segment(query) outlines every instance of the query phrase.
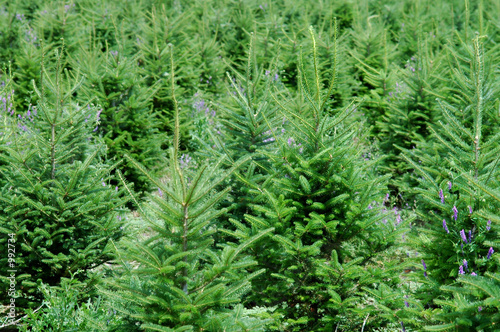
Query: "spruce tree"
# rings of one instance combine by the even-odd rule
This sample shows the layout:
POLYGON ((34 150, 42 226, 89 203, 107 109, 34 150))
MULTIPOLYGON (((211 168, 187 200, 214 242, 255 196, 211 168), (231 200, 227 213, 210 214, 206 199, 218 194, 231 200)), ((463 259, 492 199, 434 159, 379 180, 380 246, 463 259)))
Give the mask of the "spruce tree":
POLYGON ((0 209, 5 212, 0 217, 2 237, 0 241, 0 248, 7 252, 9 233, 15 241, 15 264, 9 268, 6 254, 1 259, 2 292, 5 296, 7 270, 17 270, 16 278, 17 304, 19 308, 28 308, 40 302, 41 296, 36 288, 41 281, 49 286, 57 285, 62 277, 67 277, 80 270, 79 279, 89 278, 86 273, 111 260, 111 252, 107 250, 109 239, 117 240, 122 236, 121 223, 117 220, 116 211, 125 203, 118 197, 120 193, 108 185, 109 173, 113 167, 102 162, 105 152, 104 146, 91 134, 98 121, 98 107, 89 102, 80 105, 71 99, 82 83, 82 79, 78 74, 62 70, 65 62, 61 52, 56 51, 55 56, 49 63, 55 62, 53 68, 46 68, 42 62, 41 81, 33 86, 39 103, 16 116, 2 112, 2 119, 8 123, 5 128, 8 141, 0 146, 0 172, 1 176, 0 209))
MULTIPOLYGON (((83 47, 77 54, 71 58, 71 65, 76 68, 80 68, 87 78, 82 88, 82 95, 93 94, 102 108, 99 114, 100 125, 94 128, 97 134, 101 134, 108 148, 107 153, 110 160, 120 161, 126 152, 152 170, 162 159, 161 147, 166 138, 166 133, 160 132, 161 122, 158 116, 158 111, 153 106, 153 98, 159 89, 158 82, 152 83, 149 87, 139 75, 140 69, 138 65, 139 57, 125 53, 126 48, 121 41, 117 41, 115 48, 111 49, 107 46, 96 42, 87 49, 83 47)), ((137 171, 127 160, 119 167, 127 180, 134 184, 134 190, 139 194, 152 188, 147 178, 137 171)))
MULTIPOLYGON (((479 35, 472 42, 460 46, 467 57, 459 57, 456 51, 450 47, 450 54, 455 61, 450 79, 456 82, 455 97, 462 102, 457 107, 440 99, 439 104, 442 114, 442 121, 429 125, 432 141, 418 143, 416 149, 405 151, 404 157, 414 171, 418 185, 413 191, 417 196, 416 212, 421 226, 413 230, 413 243, 418 254, 415 264, 421 267, 417 277, 421 284, 414 295, 427 309, 420 314, 426 323, 432 322, 431 310, 437 308, 436 313, 449 311, 450 289, 458 287, 454 293, 457 301, 466 290, 461 290, 457 282, 466 284, 473 279, 459 280, 463 275, 480 276, 498 272, 498 263, 493 252, 498 250, 498 229, 494 224, 498 223, 499 194, 497 190, 499 173, 499 144, 500 134, 494 99, 498 90, 479 35)), ((445 321, 450 326, 471 326, 476 318, 465 316, 439 314, 439 321, 445 321)))
MULTIPOLYGON (((234 170, 249 159, 245 157, 235 162, 229 171, 221 170, 223 159, 209 161, 193 169, 192 165, 179 161, 179 110, 174 91, 175 82, 173 74, 171 80, 175 114, 174 141, 170 156, 168 180, 165 184, 156 179, 136 161, 127 156, 158 188, 157 194, 149 196, 149 202, 140 208, 141 214, 152 231, 143 241, 126 242, 118 254, 123 264, 118 278, 107 280, 111 290, 103 289, 103 293, 117 303, 116 309, 131 320, 140 323, 140 329, 155 331, 199 331, 203 330, 220 331, 262 330, 268 321, 255 316, 240 305, 242 296, 250 290, 250 280, 263 272, 260 268, 251 273, 245 272, 257 263, 245 253, 247 248, 270 232, 272 228, 263 231, 244 241, 214 245, 213 235, 220 230, 217 221, 227 210, 218 208, 219 203, 232 188, 227 185, 221 190, 217 190, 234 170)), ((173 57, 171 53, 171 72, 174 72, 173 57)))
MULTIPOLYGON (((226 167, 228 168, 237 160, 244 157, 250 157, 253 161, 244 165, 233 173, 232 178, 237 183, 224 203, 230 208, 230 218, 242 221, 254 197, 249 192, 249 188, 255 188, 264 181, 269 171, 270 166, 266 158, 261 152, 261 148, 274 142, 274 138, 269 125, 281 132, 284 125, 284 117, 280 116, 277 105, 273 101, 271 96, 272 86, 279 91, 284 91, 284 86, 279 77, 276 62, 279 57, 279 45, 278 45, 275 59, 268 69, 264 69, 256 60, 256 49, 257 38, 253 36, 250 41, 246 64, 240 68, 232 68, 231 74, 227 73, 228 82, 227 97, 218 104, 206 106, 213 106, 215 124, 205 123, 195 138, 202 148, 197 151, 202 156, 226 157, 226 167)), ((213 109, 205 108, 205 115, 213 109)), ((228 223, 224 226, 232 227, 228 223)))
MULTIPOLYGON (((371 306, 362 308, 363 298, 361 291, 362 287, 379 288, 384 283, 391 285, 398 279, 392 277, 395 266, 377 267, 375 263, 379 253, 390 248, 404 230, 402 219, 393 220, 384 206, 388 176, 376 176, 374 170, 377 160, 366 160, 361 156, 365 137, 359 133, 362 127, 348 119, 357 107, 352 104, 340 110, 328 108, 328 101, 335 86, 337 65, 334 52, 328 85, 324 88, 321 77, 326 73, 318 71, 316 38, 311 27, 312 53, 312 68, 307 68, 303 56, 299 58, 300 96, 289 102, 287 94, 274 90, 273 97, 287 123, 284 133, 268 123, 275 143, 261 148, 260 152, 268 159, 270 172, 262 185, 249 191, 256 195, 255 204, 250 205, 251 211, 245 215, 245 222, 231 220, 237 229, 232 234, 238 238, 249 239, 272 226, 275 230, 271 239, 262 241, 250 251, 261 267, 266 267, 266 272, 254 280, 254 292, 247 300, 247 305, 274 306, 283 319, 278 329, 290 331, 312 331, 351 330, 359 327, 371 306)), ((376 322, 370 321, 378 325, 387 323, 384 318, 376 322)))

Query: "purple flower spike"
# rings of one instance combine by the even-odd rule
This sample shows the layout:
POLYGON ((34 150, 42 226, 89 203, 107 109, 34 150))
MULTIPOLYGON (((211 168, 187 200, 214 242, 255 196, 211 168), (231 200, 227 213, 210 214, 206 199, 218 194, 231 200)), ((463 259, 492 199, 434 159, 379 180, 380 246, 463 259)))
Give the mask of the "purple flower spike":
POLYGON ((160 197, 163 197, 163 194, 160 188, 158 188, 158 192, 160 197))
POLYGON ((468 206, 469 210, 469 213, 472 214, 473 212, 472 207, 470 206, 468 206))
POLYGON ((409 303, 406 301, 404 301, 405 306, 408 307, 409 307, 409 303))
POLYGON ((487 255, 487 259, 490 259, 492 255, 494 252, 493 248, 491 246, 490 248, 487 255))
POLYGON ((488 220, 487 223, 486 229, 488 232, 491 228, 491 220, 488 220))
POLYGON ((449 232, 449 230, 446 223, 445 219, 443 219, 443 227, 448 234, 449 232))
POLYGON ((477 276, 477 275, 474 271, 473 273, 472 271, 471 276, 477 276))
POLYGON ((480 305, 478 308, 479 313, 481 310, 482 312, 482 307, 480 305))
POLYGON ((444 190, 440 189, 439 194, 440 200, 441 198, 441 203, 444 204, 444 196, 443 191, 444 190))
POLYGON ((421 260, 424 270, 425 272, 427 268, 424 260, 423 259, 421 260))
POLYGON ((463 268, 462 264, 459 268, 459 274, 464 275, 465 273, 463 269, 463 268))
POLYGON ((472 239, 472 232, 473 231, 469 230, 468 237, 468 242, 471 243, 472 239))
POLYGON ((455 220, 456 222, 458 215, 458 211, 455 205, 452 210, 454 214, 453 217, 455 220))
POLYGON ((467 271, 468 269, 468 264, 467 260, 464 259, 463 262, 463 266, 464 266, 467 271))
POLYGON ((402 332, 406 332, 403 322, 399 322, 401 323, 402 331, 402 332))
POLYGON ((463 242, 467 243, 467 239, 465 233, 466 232, 462 229, 460 232, 460 235, 463 241, 463 242))
POLYGON ((452 188, 452 182, 450 181, 449 180, 448 185, 449 190, 453 189, 452 188))

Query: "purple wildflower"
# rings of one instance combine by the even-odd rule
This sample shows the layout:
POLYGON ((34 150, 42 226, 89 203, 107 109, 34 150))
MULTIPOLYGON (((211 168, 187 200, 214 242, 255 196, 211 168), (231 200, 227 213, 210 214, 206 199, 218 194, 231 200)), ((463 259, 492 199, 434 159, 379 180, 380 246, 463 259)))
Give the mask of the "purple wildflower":
POLYGON ((453 189, 452 188, 452 182, 450 181, 449 180, 448 185, 449 190, 453 189))
POLYGON ((370 210, 374 208, 372 207, 370 203, 367 208, 368 209, 370 210))
POLYGON ((425 263, 424 259, 421 260, 424 270, 425 272, 427 268, 425 263))
POLYGON ((387 193, 383 201, 383 203, 387 202, 388 201, 390 196, 389 193, 387 193))
POLYGON ((443 227, 448 234, 449 232, 449 230, 446 223, 445 219, 443 219, 443 227))
POLYGON ((405 299, 404 303, 406 307, 409 307, 409 304, 405 299))
POLYGON ((279 75, 276 73, 274 77, 274 80, 277 81, 279 80, 279 75))
POLYGON ((463 262, 463 266, 464 266, 467 271, 468 269, 468 264, 467 260, 464 259, 463 262))
POLYGON ((401 320, 400 324, 401 322, 402 332, 406 332, 403 322, 401 320))
POLYGON ((440 189, 439 194, 440 200, 441 198, 441 203, 444 204, 444 196, 443 191, 444 190, 440 189))
POLYGON ((477 276, 477 275, 474 271, 473 273, 472 271, 471 276, 477 276))
POLYGON ((491 228, 491 220, 489 220, 488 219, 487 224, 486 230, 489 231, 491 228))
POLYGON ((470 206, 468 206, 469 210, 469 213, 472 214, 473 212, 472 207, 470 206))
POLYGON ((100 180, 103 181, 102 184, 104 186, 106 186, 105 181, 104 183, 103 179, 100 180))
POLYGON ((158 188, 158 192, 160 197, 163 197, 163 194, 160 188, 158 188))
POLYGON ((468 242, 471 243, 472 237, 472 232, 473 231, 469 230, 468 235, 468 242))
POLYGON ((118 186, 116 186, 115 189, 115 191, 118 191, 118 186))
POLYGON ((187 167, 189 167, 189 165, 192 159, 188 154, 182 154, 181 158, 180 159, 180 165, 181 169, 183 169, 187 167))
POLYGON ((462 229, 460 232, 460 235, 463 241, 463 242, 467 243, 467 239, 465 233, 466 232, 462 229))
POLYGON ((455 220, 456 222, 458 215, 458 211, 455 205, 452 210, 454 214, 453 217, 455 220))
POLYGON ((463 269, 463 265, 460 265, 459 270, 459 274, 464 275, 465 273, 463 269))
POLYGON ((490 248, 487 255, 487 259, 490 259, 492 255, 494 252, 493 248, 491 246, 490 248))
POLYGON ((478 308, 479 313, 481 310, 482 312, 482 307, 480 305, 478 308))
POLYGON ((122 217, 121 216, 117 216, 117 218, 120 222, 122 219, 122 217))

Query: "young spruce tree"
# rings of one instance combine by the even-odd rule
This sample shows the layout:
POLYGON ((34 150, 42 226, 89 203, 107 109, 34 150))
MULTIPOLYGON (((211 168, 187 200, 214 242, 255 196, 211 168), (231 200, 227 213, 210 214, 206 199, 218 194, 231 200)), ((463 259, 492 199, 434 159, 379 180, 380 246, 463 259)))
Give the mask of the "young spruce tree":
MULTIPOLYGON (((458 52, 450 48, 451 57, 455 60, 450 81, 455 83, 453 93, 459 107, 439 100, 443 120, 428 126, 433 139, 418 144, 416 149, 405 152, 404 157, 414 170, 419 185, 414 190, 418 199, 416 207, 418 219, 424 226, 414 229, 412 239, 418 254, 416 260, 421 269, 418 275, 419 286, 414 295, 416 301, 409 301, 412 305, 409 309, 422 319, 421 324, 441 324, 428 329, 439 331, 452 328, 460 330, 481 326, 486 330, 494 330, 495 319, 498 315, 498 293, 493 289, 498 283, 499 260, 496 252, 500 251, 498 236, 500 197, 498 190, 500 171, 499 164, 500 136, 496 97, 499 93, 493 73, 485 55, 480 35, 475 37, 472 42, 461 46, 466 56, 459 57, 458 52), (415 307, 425 310, 414 311, 415 307)), ((412 325, 420 321, 409 315, 412 325)))
MULTIPOLYGON (((337 65, 334 51, 331 71, 326 89, 321 82, 323 73, 318 70, 316 40, 311 27, 312 45, 312 69, 307 71, 301 55, 299 59, 300 93, 297 107, 284 101, 288 96, 275 90, 274 98, 285 118, 284 132, 269 122, 268 127, 275 143, 260 148, 260 153, 266 156, 270 165, 266 181, 251 191, 257 198, 243 222, 231 220, 237 229, 233 234, 238 238, 248 239, 271 227, 275 229, 272 237, 251 248, 251 253, 266 272, 253 280, 254 291, 247 299, 247 305, 274 306, 282 318, 278 330, 293 331, 345 331, 360 328, 366 315, 377 309, 371 305, 366 306, 365 299, 361 292, 363 288, 383 288, 396 282, 394 265, 380 266, 377 262, 380 253, 390 248, 404 230, 400 218, 394 224, 384 207, 388 176, 375 176, 374 168, 378 161, 362 158, 364 140, 357 123, 347 120, 356 108, 352 104, 340 110, 328 108, 328 101, 335 87, 337 65)), ((373 315, 367 324, 382 325, 388 322, 385 317, 373 315)))
MULTIPOLYGON (((126 157, 158 187, 158 195, 150 195, 150 202, 144 207, 140 207, 141 213, 151 230, 145 240, 125 243, 125 249, 118 252, 124 265, 120 277, 107 281, 113 289, 102 291, 119 305, 115 309, 132 320, 140 323, 140 329, 150 331, 261 331, 268 321, 250 313, 241 306, 242 295, 250 291, 250 280, 263 273, 263 269, 257 269, 252 273, 246 273, 247 269, 257 264, 246 252, 247 248, 271 232, 272 228, 260 232, 253 237, 236 243, 226 243, 215 246, 213 238, 218 229, 217 220, 227 210, 216 207, 232 188, 226 185, 222 190, 217 191, 232 172, 249 158, 244 158, 235 162, 229 171, 221 171, 222 159, 204 163, 195 170, 184 162, 179 163, 179 110, 174 92, 175 80, 171 75, 172 97, 175 107, 175 125, 173 146, 171 152, 167 184, 154 179, 141 165, 131 158, 126 157)), ((173 57, 171 53, 171 72, 174 72, 173 57)))
POLYGON ((33 87, 38 98, 38 106, 32 106, 16 117, 3 112, 1 117, 5 122, 5 136, 9 140, 0 146, 0 173, 2 178, 0 192, 0 209, 4 212, 0 217, 0 248, 6 253, 8 235, 12 233, 15 240, 15 267, 7 265, 7 255, 1 256, 2 296, 6 295, 6 276, 10 275, 6 270, 16 270, 17 295, 16 304, 19 308, 28 308, 39 303, 41 296, 36 287, 42 282, 49 286, 58 285, 62 277, 67 277, 80 270, 79 279, 86 279, 86 273, 111 259, 111 252, 106 249, 110 239, 117 240, 123 235, 115 212, 124 203, 117 192, 107 184, 111 167, 101 161, 105 151, 102 144, 92 136, 92 132, 99 120, 98 108, 89 102, 81 105, 72 101, 72 96, 83 82, 77 74, 61 70, 64 65, 62 51, 56 52, 54 69, 50 70, 42 63, 41 82, 33 87))

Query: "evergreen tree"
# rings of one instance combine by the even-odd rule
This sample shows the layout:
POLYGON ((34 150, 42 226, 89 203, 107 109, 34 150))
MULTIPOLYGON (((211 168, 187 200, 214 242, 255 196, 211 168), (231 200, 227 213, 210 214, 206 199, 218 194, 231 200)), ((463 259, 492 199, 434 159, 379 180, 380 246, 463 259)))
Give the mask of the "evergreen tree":
MULTIPOLYGON (((294 103, 285 103, 286 94, 277 93, 273 95, 287 123, 284 134, 277 133, 277 128, 268 126, 276 143, 261 148, 261 153, 265 155, 271 165, 266 181, 251 191, 257 197, 245 219, 246 223, 231 219, 237 230, 232 233, 237 238, 249 239, 272 226, 275 231, 270 241, 262 241, 250 251, 261 267, 266 267, 266 272, 254 280, 254 292, 247 300, 248 305, 276 306, 283 319, 278 329, 289 331, 330 331, 334 329, 351 330, 360 326, 368 308, 362 308, 363 297, 360 292, 362 287, 377 288, 387 281, 389 285, 397 281, 393 276, 395 266, 377 267, 374 263, 378 254, 391 247, 404 230, 401 219, 392 220, 383 204, 388 176, 376 177, 374 171, 377 160, 367 160, 361 157, 365 137, 359 134, 358 124, 347 119, 357 108, 351 105, 340 110, 333 110, 328 107, 328 100, 335 86, 337 64, 334 57, 329 84, 324 88, 321 82, 321 74, 318 70, 316 41, 311 27, 313 68, 307 71, 301 56, 299 66, 301 93, 294 109, 294 103)), ((383 319, 374 324, 387 324, 383 319)))
MULTIPOLYGON (((171 152, 168 183, 161 183, 132 158, 128 157, 158 188, 158 195, 150 195, 150 202, 140 210, 151 231, 144 241, 127 242, 124 249, 118 252, 124 264, 121 276, 108 281, 113 290, 102 290, 106 295, 117 302, 116 310, 141 323, 141 329, 156 331, 199 331, 203 330, 222 331, 262 330, 267 322, 238 305, 243 294, 249 291, 251 279, 262 273, 262 268, 248 274, 246 270, 257 263, 244 252, 248 247, 268 234, 272 229, 262 231, 250 239, 236 243, 225 243, 213 246, 214 233, 221 231, 216 221, 227 210, 216 207, 232 188, 227 186, 221 191, 216 190, 231 173, 249 158, 244 158, 236 162, 230 171, 221 171, 222 159, 201 165, 195 170, 186 163, 179 163, 179 109, 174 93, 174 75, 171 76, 172 96, 175 107, 175 126, 173 148, 171 152)), ((171 72, 174 72, 173 57, 171 53, 171 72)))
MULTIPOLYGON (((247 63, 241 68, 243 75, 236 68, 232 68, 232 77, 228 72, 228 100, 223 100, 216 108, 219 114, 214 120, 219 122, 214 124, 204 123, 195 138, 204 149, 198 149, 200 155, 225 156, 228 169, 237 160, 244 157, 251 158, 252 162, 245 165, 233 173, 233 181, 240 184, 234 187, 224 204, 230 207, 230 219, 243 220, 244 214, 248 212, 250 202, 254 201, 254 196, 248 193, 250 188, 255 188, 264 181, 269 171, 270 166, 266 157, 260 152, 261 148, 274 142, 274 138, 269 125, 281 132, 283 132, 284 118, 279 115, 278 108, 272 100, 271 93, 273 87, 280 91, 284 91, 284 86, 279 77, 276 62, 279 56, 279 46, 277 51, 275 60, 268 69, 264 70, 256 60, 255 47, 255 36, 250 41, 247 63)), ((211 109, 207 108, 204 113, 210 113, 211 109)), ((228 222, 224 226, 231 227, 228 222)))
POLYGON ((42 61, 41 82, 34 87, 39 103, 17 117, 2 112, 2 119, 8 122, 6 126, 8 141, 0 146, 0 172, 1 176, 0 209, 5 212, 0 217, 0 231, 3 235, 0 241, 0 248, 6 253, 10 237, 15 240, 15 262, 9 267, 7 255, 1 257, 2 295, 6 295, 6 277, 10 275, 6 270, 17 270, 16 278, 18 297, 16 301, 19 308, 29 308, 41 300, 36 284, 42 282, 50 286, 57 285, 61 279, 81 270, 80 279, 87 278, 87 272, 109 261, 112 256, 107 246, 110 239, 117 240, 122 236, 121 223, 117 221, 116 210, 125 203, 118 197, 119 193, 107 184, 111 167, 101 161, 105 151, 102 144, 91 135, 98 119, 97 107, 89 102, 81 106, 72 100, 72 96, 83 82, 76 74, 63 71, 63 56, 56 52, 54 69, 45 68, 42 61))
MULTIPOLYGON (((88 77, 82 88, 83 95, 93 94, 97 99, 101 107, 99 115, 99 126, 95 128, 96 132, 102 135, 108 148, 107 153, 109 159, 119 161, 127 153, 142 163, 152 171, 162 159, 161 146, 166 138, 166 134, 159 131, 161 125, 156 111, 153 107, 152 101, 154 96, 159 90, 158 84, 145 85, 139 74, 138 57, 124 53, 125 47, 118 40, 116 49, 110 49, 106 47, 102 51, 103 45, 93 45, 88 49, 82 48, 76 57, 72 57, 71 62, 72 66, 80 69, 88 77)), ((129 161, 125 160, 120 169, 129 182, 134 183, 134 190, 139 193, 149 190, 151 185, 146 178, 132 166, 129 161)))
MULTIPOLYGON (((404 152, 404 158, 415 171, 415 179, 420 184, 413 190, 417 196, 416 213, 422 226, 414 229, 413 239, 415 247, 419 254, 417 259, 422 271, 417 275, 421 285, 414 295, 428 310, 421 312, 421 316, 427 319, 432 317, 430 310, 441 307, 443 303, 448 304, 450 286, 454 285, 459 277, 465 274, 475 276, 498 272, 498 262, 491 259, 492 252, 498 248, 497 231, 491 224, 498 221, 499 195, 493 188, 498 185, 499 169, 498 165, 500 148, 498 142, 500 134, 494 101, 498 89, 485 56, 481 37, 477 36, 470 44, 463 45, 463 49, 467 52, 467 66, 463 66, 461 61, 452 50, 454 57, 457 61, 453 69, 453 79, 457 84, 457 90, 463 103, 459 108, 443 101, 439 103, 443 120, 428 126, 432 136, 432 141, 419 143, 416 149, 404 152)), ((447 323, 457 327, 465 325, 472 326, 473 317, 459 317, 455 315, 441 315, 440 321, 447 316, 447 323)), ((457 290, 456 296, 465 291, 457 290)))

